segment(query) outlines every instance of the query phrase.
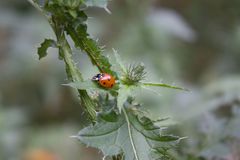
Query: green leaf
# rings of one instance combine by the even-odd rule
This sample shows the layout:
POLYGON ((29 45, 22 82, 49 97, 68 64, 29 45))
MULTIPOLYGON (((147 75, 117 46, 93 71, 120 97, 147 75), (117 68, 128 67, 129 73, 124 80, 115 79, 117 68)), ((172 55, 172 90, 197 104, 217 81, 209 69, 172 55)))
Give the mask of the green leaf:
POLYGON ((123 72, 124 73, 128 72, 127 71, 127 70, 122 61, 120 56, 116 50, 114 49, 113 48, 114 58, 114 63, 117 65, 115 65, 119 71, 123 72))
POLYGON ((133 86, 130 87, 125 85, 121 85, 118 91, 117 102, 117 107, 120 113, 121 113, 122 108, 124 107, 124 104, 127 100, 129 96, 133 96, 131 95, 134 88, 133 86))
POLYGON ((116 90, 118 89, 117 83, 113 88, 105 88, 101 86, 96 82, 91 80, 87 80, 85 81, 79 81, 73 82, 66 84, 62 84, 64 85, 72 87, 78 89, 82 90, 95 89, 101 91, 110 91, 110 93, 115 94, 116 94, 116 90))
POLYGON ((98 118, 99 116, 101 121, 102 118, 104 121, 113 122, 117 122, 118 118, 117 114, 112 108, 110 111, 102 112, 98 114, 98 118))
POLYGON ((85 0, 85 5, 88 7, 97 7, 104 8, 108 13, 112 13, 107 9, 108 0, 85 0))
POLYGON ((62 84, 68 86, 69 86, 76 89, 81 90, 87 90, 91 89, 96 90, 100 92, 105 92, 109 93, 113 96, 116 97, 117 95, 118 86, 117 84, 112 88, 105 88, 101 86, 96 82, 91 80, 86 80, 88 81, 79 81, 73 82, 66 84, 62 84))
POLYGON ((82 0, 52 0, 53 3, 58 5, 61 6, 71 8, 75 8, 79 7, 82 2, 82 0))
POLYGON ((114 76, 118 79, 117 74, 113 71, 111 70, 111 66, 112 66, 107 57, 103 55, 101 48, 98 46, 97 42, 92 39, 88 37, 87 29, 85 24, 81 23, 81 24, 74 27, 78 29, 76 30, 71 26, 67 26, 67 32, 71 37, 73 40, 75 44, 75 46, 79 47, 84 51, 87 53, 91 60, 92 64, 96 65, 98 68, 100 72, 110 74, 114 76))
POLYGON ((89 35, 87 32, 87 27, 86 23, 87 19, 87 16, 83 11, 79 10, 74 10, 74 14, 72 10, 67 10, 63 7, 60 6, 56 4, 51 4, 46 7, 47 10, 53 14, 55 18, 58 21, 58 25, 64 26, 65 31, 67 32, 74 42, 74 43, 76 47, 81 49, 88 54, 89 57, 92 63, 92 64, 96 65, 101 73, 107 73, 113 75, 118 80, 118 76, 111 68, 112 65, 107 57, 103 55, 102 50, 102 49, 96 41, 89 37, 89 35))
MULTIPOLYGON (((155 126, 153 122, 149 118, 145 117, 141 117, 131 110, 126 110, 124 109, 122 114, 115 114, 109 113, 116 118, 113 119, 116 121, 109 121, 99 117, 101 120, 93 126, 86 127, 80 131, 76 137, 77 138, 88 146, 99 148, 105 156, 111 156, 123 153, 125 156, 125 160, 152 160, 156 159, 152 157, 153 152, 168 147, 174 143, 178 142, 179 138, 175 136, 169 135, 165 135, 161 133, 161 127, 155 126)), ((158 158, 162 157, 163 152, 159 152, 158 158)))
POLYGON ((67 84, 63 84, 77 89, 83 90, 92 89, 99 89, 100 87, 97 83, 90 80, 86 81, 78 82, 72 82, 67 84))
POLYGON ((40 48, 39 46, 38 51, 39 59, 40 59, 46 56, 47 56, 47 51, 49 47, 56 47, 57 45, 55 41, 51 39, 45 39, 43 43, 42 41, 40 48))
POLYGON ((141 83, 145 86, 149 86, 158 87, 162 87, 174 89, 183 90, 188 91, 190 90, 180 87, 176 86, 163 83, 141 83))

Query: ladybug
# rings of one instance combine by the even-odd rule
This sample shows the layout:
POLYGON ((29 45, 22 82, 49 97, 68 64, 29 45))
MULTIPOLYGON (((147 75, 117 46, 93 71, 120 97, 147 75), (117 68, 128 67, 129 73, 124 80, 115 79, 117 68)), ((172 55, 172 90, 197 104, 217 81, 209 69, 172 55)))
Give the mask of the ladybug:
POLYGON ((114 77, 112 75, 105 73, 100 73, 96 75, 92 78, 93 81, 97 81, 100 85, 101 86, 105 88, 111 88, 115 85, 116 81, 114 77))

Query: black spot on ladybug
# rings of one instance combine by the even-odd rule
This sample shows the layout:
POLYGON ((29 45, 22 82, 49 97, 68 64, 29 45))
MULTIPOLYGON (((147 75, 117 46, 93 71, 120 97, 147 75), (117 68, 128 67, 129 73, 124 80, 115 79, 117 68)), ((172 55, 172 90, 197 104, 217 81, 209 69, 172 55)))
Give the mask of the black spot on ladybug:
POLYGON ((104 85, 107 85, 105 84, 107 83, 103 82, 104 85))
POLYGON ((111 87, 113 87, 113 84, 111 84, 111 87))
POLYGON ((108 81, 110 81, 110 78, 108 78, 108 81))

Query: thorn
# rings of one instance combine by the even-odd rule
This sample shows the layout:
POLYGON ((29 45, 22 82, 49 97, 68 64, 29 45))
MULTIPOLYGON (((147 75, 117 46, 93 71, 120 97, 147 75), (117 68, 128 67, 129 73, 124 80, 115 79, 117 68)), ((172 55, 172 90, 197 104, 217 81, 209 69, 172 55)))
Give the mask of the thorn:
POLYGON ((106 7, 108 6, 104 7, 104 10, 109 14, 111 14, 111 11, 106 7))
POLYGON ((100 47, 104 49, 106 48, 106 45, 104 45, 102 46, 100 47))
POLYGON ((96 116, 99 116, 100 112, 96 112, 96 116))
POLYGON ((78 136, 76 135, 71 135, 73 136, 69 136, 69 138, 78 138, 78 136))
POLYGON ((113 52, 117 54, 118 53, 117 50, 116 50, 113 48, 112 47, 113 52))
POLYGON ((186 137, 182 137, 178 139, 180 140, 177 141, 185 140, 183 139, 188 139, 187 135, 186 137))
POLYGON ((160 133, 161 132, 168 129, 168 127, 161 127, 160 129, 160 133))

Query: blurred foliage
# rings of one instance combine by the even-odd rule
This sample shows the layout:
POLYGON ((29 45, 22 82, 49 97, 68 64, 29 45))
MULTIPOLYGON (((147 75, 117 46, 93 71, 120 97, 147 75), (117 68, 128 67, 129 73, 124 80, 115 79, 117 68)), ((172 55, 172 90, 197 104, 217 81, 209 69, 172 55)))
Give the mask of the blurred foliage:
MULTIPOLYGON (((133 59, 145 62, 147 70, 156 75, 147 75, 146 79, 156 81, 160 79, 187 86, 192 92, 181 94, 163 89, 159 90, 162 96, 160 98, 150 91, 142 91, 145 95, 139 98, 149 108, 149 113, 157 117, 172 117, 167 123, 174 125, 173 130, 182 135, 188 137, 179 145, 177 155, 179 159, 200 160, 204 159, 211 160, 239 160, 239 143, 239 77, 240 55, 239 51, 240 31, 239 1, 215 0, 210 1, 204 0, 198 1, 182 0, 178 1, 168 0, 152 0, 148 1, 124 0, 116 0, 111 2, 108 7, 112 14, 108 14, 95 8, 88 12, 89 17, 98 17, 89 19, 89 31, 93 37, 99 37, 100 44, 107 44, 107 50, 112 53, 109 48, 115 47, 125 59, 133 59)), ((53 36, 45 20, 33 10, 25 0, 0 1, 0 95, 1 99, 0 120, 0 149, 0 159, 17 159, 30 149, 47 148, 47 142, 41 139, 48 139, 51 131, 51 149, 55 149, 62 145, 58 143, 59 139, 53 139, 52 137, 60 137, 64 139, 79 130, 79 122, 84 121, 84 117, 71 91, 65 87, 58 86, 65 83, 64 79, 63 64, 56 61, 56 55, 52 53, 50 59, 38 63, 35 53, 37 46, 44 37, 52 38, 53 36), (60 135, 68 124, 75 126, 73 130, 69 129, 67 134, 60 135), (33 137, 37 140, 32 144, 28 138, 33 137), (35 129, 35 133, 30 131, 35 129), (57 129, 57 125, 61 130, 57 129)), ((60 151, 56 154, 69 154, 68 159, 75 159, 79 157, 77 153, 65 148, 65 152, 60 151)), ((94 152, 90 149, 82 148, 80 157, 86 154, 90 155, 94 152)), ((91 77, 96 71, 88 70, 83 73, 86 77, 91 77)), ((90 64, 84 61, 79 67, 89 68, 90 64)), ((77 57, 86 60, 86 56, 82 55, 77 57)), ((84 157, 81 159, 97 159, 84 157)))

